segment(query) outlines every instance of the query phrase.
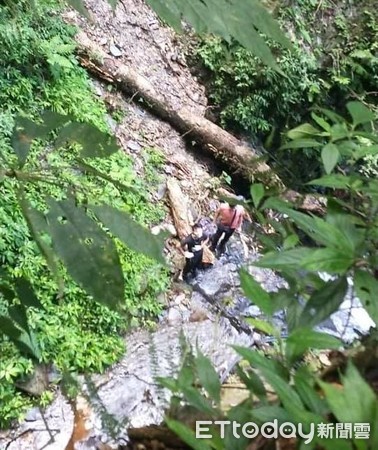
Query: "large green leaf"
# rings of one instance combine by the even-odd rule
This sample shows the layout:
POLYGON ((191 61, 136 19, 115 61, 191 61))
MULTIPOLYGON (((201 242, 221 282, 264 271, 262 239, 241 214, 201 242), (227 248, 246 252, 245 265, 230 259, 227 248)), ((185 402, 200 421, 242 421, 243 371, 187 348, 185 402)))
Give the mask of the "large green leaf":
POLYGON ((336 113, 330 110, 322 108, 318 108, 318 110, 322 113, 335 124, 342 123, 344 123, 344 118, 336 113))
POLYGON ((277 204, 275 209, 289 216, 304 231, 313 239, 319 243, 338 249, 344 254, 352 258, 356 247, 360 245, 361 242, 360 235, 355 229, 353 224, 350 224, 350 227, 347 232, 340 228, 340 223, 333 223, 331 220, 327 221, 318 217, 296 211, 288 207, 284 204, 277 204))
POLYGON ((39 138, 45 138, 54 129, 66 123, 71 120, 69 116, 65 116, 52 111, 44 111, 40 117, 43 121, 43 123, 37 123, 25 117, 19 116, 16 119, 12 139, 12 146, 19 159, 20 164, 22 167, 25 163, 33 140, 39 138))
POLYGON ((226 4, 225 8, 229 10, 231 3, 239 16, 235 24, 235 31, 244 32, 248 31, 237 27, 244 21, 245 26, 247 27, 252 23, 260 32, 278 42, 283 46, 289 49, 291 48, 291 44, 289 40, 282 31, 278 23, 259 0, 235 0, 231 2, 225 2, 226 4))
POLYGON ((258 208, 262 198, 264 197, 264 191, 265 193, 264 185, 260 183, 256 183, 252 185, 250 190, 253 201, 255 208, 258 208))
POLYGON ((26 278, 23 277, 15 279, 14 284, 17 295, 19 299, 24 306, 30 307, 34 307, 39 309, 43 308, 42 304, 37 297, 31 284, 26 278))
POLYGON ((368 139, 372 141, 373 142, 378 143, 378 135, 363 131, 356 130, 355 132, 354 130, 354 135, 357 136, 363 137, 368 139))
POLYGON ((345 189, 349 188, 353 181, 353 177, 346 176, 339 174, 334 174, 330 175, 325 175, 322 177, 311 181, 306 184, 341 189, 345 189))
POLYGON ((378 328, 378 280, 369 273, 365 271, 361 270, 356 270, 354 277, 354 283, 357 295, 373 321, 375 322, 378 328))
POLYGON ((174 379, 167 377, 155 377, 154 380, 160 385, 168 389, 172 392, 174 393, 178 391, 177 381, 174 379))
POLYGON ((288 329, 290 333, 298 327, 299 319, 300 316, 303 310, 303 306, 299 302, 296 294, 293 294, 291 301, 291 303, 287 306, 286 311, 286 321, 288 329))
MULTIPOLYGON (((219 428, 217 427, 218 434, 217 447, 213 450, 223 450, 227 449, 238 450, 246 450, 250 441, 247 437, 240 434, 240 438, 235 439, 235 436, 233 431, 232 426, 226 426, 224 439, 220 438, 219 428)), ((247 399, 236 405, 230 408, 227 412, 227 419, 232 422, 236 422, 240 424, 244 424, 250 421, 252 417, 251 415, 252 403, 247 399)), ((211 444, 214 445, 214 439, 212 439, 211 444)))
POLYGON ((195 0, 191 2, 184 2, 180 0, 147 0, 148 4, 155 10, 160 17, 177 30, 181 31, 181 18, 192 26, 198 32, 216 33, 229 42, 231 37, 263 60, 268 65, 277 68, 276 62, 269 48, 259 33, 263 33, 287 48, 291 48, 291 42, 280 29, 278 24, 271 15, 261 4, 258 0, 235 0, 231 2, 224 0, 195 0))
POLYGON ((292 203, 289 203, 289 202, 278 197, 271 196, 266 199, 263 204, 263 207, 267 209, 275 209, 279 211, 282 209, 280 208, 288 209, 292 209, 293 207, 292 203))
POLYGON ((115 10, 118 3, 118 0, 107 0, 107 1, 110 5, 112 7, 113 11, 115 10))
POLYGON ((136 188, 131 185, 127 185, 123 183, 118 180, 113 178, 109 175, 99 170, 95 167, 87 163, 81 159, 77 159, 76 164, 78 168, 86 173, 92 174, 107 181, 111 183, 121 192, 132 192, 137 195, 142 199, 142 198, 147 200, 147 195, 141 190, 136 188))
POLYGON ((101 157, 107 157, 119 150, 115 136, 111 136, 102 132, 92 124, 72 122, 62 128, 55 142, 55 147, 58 148, 69 142, 75 142, 80 144, 82 148, 81 152, 81 156, 90 158, 101 157))
POLYGON ((356 228, 350 216, 346 214, 328 214, 326 220, 286 208, 279 208, 280 211, 288 215, 304 231, 313 239, 319 243, 338 250, 348 259, 352 259, 357 251, 360 247, 363 241, 363 231, 356 228))
POLYGON ((294 376, 294 386, 297 393, 298 393, 302 400, 309 410, 324 417, 328 411, 328 408, 324 399, 320 396, 319 392, 315 388, 315 380, 313 375, 310 371, 307 366, 303 366, 298 370, 297 370, 294 376))
POLYGON ((36 336, 32 331, 28 333, 24 331, 17 340, 14 341, 15 344, 22 352, 27 354, 38 361, 42 360, 41 359, 41 351, 38 344, 36 336))
POLYGON ((286 143, 279 148, 282 150, 289 149, 310 148, 321 147, 323 144, 321 142, 314 140, 316 139, 303 138, 299 139, 299 138, 286 143))
POLYGON ((155 11, 161 19, 174 28, 178 32, 182 31, 181 20, 181 15, 182 11, 177 7, 175 0, 145 0, 155 11))
POLYGON ((194 357, 192 353, 187 353, 181 368, 178 374, 177 379, 177 384, 180 389, 187 387, 193 386, 195 382, 195 372, 193 368, 195 364, 194 357))
POLYGON ((0 293, 3 298, 7 301, 7 304, 12 304, 13 301, 15 297, 15 293, 11 286, 10 286, 8 278, 2 274, 0 284, 0 293))
POLYGON ((261 368, 260 371, 267 382, 274 390, 278 396, 284 408, 290 415, 290 422, 295 423, 300 423, 304 424, 306 429, 313 424, 321 423, 324 419, 319 415, 306 410, 300 396, 290 384, 275 373, 265 368, 261 368))
MULTIPOLYGON (((248 33, 245 32, 248 26, 248 23, 240 23, 240 18, 234 22, 234 27, 233 34, 241 45, 248 49, 249 49, 267 65, 279 71, 276 61, 271 52, 266 42, 260 35, 258 31, 252 26, 248 29, 248 33), (251 39, 253 43, 253 50, 251 44, 251 39)), ((234 17, 230 16, 230 20, 234 17)))
MULTIPOLYGON (((31 356, 32 358, 40 359, 41 355, 34 335, 25 331, 21 332, 21 330, 15 326, 13 321, 8 317, 4 316, 0 316, 0 332, 6 335, 16 346, 20 351, 31 356)), ((24 319, 17 318, 20 319, 22 323, 24 319)))
POLYGON ((299 320, 301 326, 306 327, 313 327, 326 319, 337 310, 344 299, 348 288, 348 284, 345 276, 329 282, 311 296, 304 309, 299 320))
POLYGON ((311 348, 318 349, 338 348, 341 344, 340 340, 327 334, 314 331, 310 329, 302 328, 297 328, 288 337, 286 341, 286 355, 289 361, 293 363, 311 348))
POLYGON ((312 112, 311 115, 312 119, 322 128, 326 131, 329 132, 331 127, 329 123, 323 118, 312 112))
POLYGON ((39 137, 44 137, 46 133, 45 128, 41 125, 34 122, 24 117, 20 116, 16 118, 12 138, 12 146, 14 150, 18 157, 21 168, 25 163, 33 140, 39 137))
MULTIPOLYGON (((202 439, 198 439, 193 431, 188 427, 182 423, 175 420, 166 418, 165 421, 169 428, 176 434, 191 448, 195 450, 211 450, 211 447, 202 439)), ((200 432, 204 435, 210 434, 207 432, 200 432)), ((201 431, 201 428, 198 430, 201 431)))
POLYGON ((206 357, 197 349, 198 355, 195 360, 196 367, 199 380, 204 389, 206 390, 209 395, 211 399, 219 403, 220 399, 220 394, 221 384, 218 375, 210 361, 209 358, 206 357))
POLYGON ((261 373, 270 386, 272 386, 282 402, 284 407, 288 410, 290 409, 287 407, 292 405, 298 408, 304 409, 303 404, 299 396, 289 384, 289 382, 285 380, 274 372, 270 370, 265 367, 260 367, 259 369, 261 373))
POLYGON ((50 209, 48 215, 50 233, 53 241, 53 247, 65 264, 72 278, 84 288, 88 294, 92 295, 94 299, 114 309, 124 298, 124 279, 116 247, 112 240, 92 219, 87 216, 82 208, 76 206, 72 199, 59 201, 49 198, 48 203, 50 209))
POLYGON ((271 336, 276 336, 280 335, 278 330, 275 326, 268 322, 264 320, 263 320, 250 317, 245 319, 245 321, 259 331, 271 336))
POLYGON ((258 370, 265 369, 274 373, 280 376, 283 380, 287 381, 289 378, 289 374, 287 370, 279 361, 274 359, 270 359, 254 350, 239 346, 233 346, 236 352, 242 356, 246 360, 250 363, 252 367, 258 369, 258 370))
POLYGON ((197 410, 211 415, 214 411, 209 400, 202 395, 197 388, 190 386, 182 386, 181 391, 186 401, 197 409, 197 410))
POLYGON ((353 253, 352 255, 348 249, 343 250, 330 248, 321 248, 313 251, 301 261, 300 265, 307 270, 316 271, 324 271, 337 274, 342 274, 348 271, 354 262, 353 253))
POLYGON ((107 205, 97 206, 93 205, 89 207, 96 215, 101 222, 117 237, 130 248, 155 260, 164 265, 165 261, 163 255, 164 241, 159 237, 152 235, 150 231, 133 220, 130 214, 107 205))
POLYGON ((284 241, 283 244, 283 249, 286 250, 293 249, 299 242, 299 236, 296 234, 292 234, 288 236, 287 236, 284 241))
POLYGON ((324 166, 324 168, 327 174, 331 173, 335 167, 340 157, 340 153, 338 148, 335 144, 331 143, 329 143, 323 147, 321 154, 322 161, 324 166))
POLYGON ((260 308, 263 312, 271 317, 274 311, 274 306, 270 298, 269 293, 264 290, 254 279, 246 270, 242 269, 240 273, 241 286, 244 292, 251 301, 260 308))
POLYGON ((30 331, 26 312, 26 308, 21 304, 15 304, 17 305, 13 305, 8 308, 8 312, 11 319, 21 328, 25 331, 25 332, 30 333, 30 331))
POLYGON ((207 25, 209 30, 212 30, 211 33, 218 35, 228 42, 231 42, 231 29, 228 22, 227 17, 227 11, 223 8, 219 8, 219 0, 207 0, 207 7, 209 10, 213 9, 217 9, 218 13, 217 15, 212 15, 212 17, 207 16, 208 20, 207 25))
POLYGON ((328 210, 326 218, 327 223, 331 224, 334 230, 338 230, 343 237, 341 242, 345 249, 349 249, 351 254, 360 254, 364 252, 364 245, 365 231, 363 228, 359 228, 354 224, 363 225, 365 224, 359 222, 359 218, 355 216, 346 213, 340 209, 342 212, 336 209, 340 206, 329 201, 328 204, 328 210))
POLYGON ((236 372, 238 376, 246 386, 250 392, 257 396, 260 400, 265 401, 267 395, 265 387, 261 379, 253 370, 248 372, 248 376, 240 366, 236 366, 236 372))
POLYGON ((357 161, 358 160, 365 157, 366 156, 376 156, 378 153, 378 145, 372 145, 368 146, 361 146, 356 149, 353 153, 353 159, 357 161))
POLYGON ((46 110, 41 113, 41 116, 40 116, 43 121, 43 126, 44 126, 47 133, 48 133, 55 129, 60 127, 73 120, 73 117, 69 115, 64 115, 50 110, 46 110))
POLYGON ((378 180, 371 180, 366 187, 362 188, 361 187, 361 192, 372 198, 374 201, 378 201, 378 180))
POLYGON ((266 357, 259 354, 248 349, 244 349, 240 347, 234 347, 236 351, 248 360, 253 366, 257 368, 268 384, 274 389, 281 401, 287 413, 289 413, 290 421, 299 422, 309 425, 312 423, 318 423, 324 419, 320 416, 311 412, 306 411, 300 397, 290 384, 287 370, 282 367, 277 361, 269 361, 266 357))
POLYGON ((352 118, 354 126, 365 123, 370 122, 375 120, 375 116, 373 112, 366 107, 365 105, 360 102, 356 101, 351 101, 353 102, 348 102, 346 106, 352 118))
POLYGON ((348 129, 346 124, 343 122, 344 123, 336 124, 332 125, 330 132, 331 134, 331 139, 334 141, 341 140, 350 137, 350 133, 348 129))
POLYGON ((19 197, 19 203, 31 234, 45 259, 51 272, 55 275, 59 285, 62 286, 63 282, 60 275, 56 258, 52 250, 50 245, 46 242, 45 238, 48 233, 48 225, 45 216, 39 211, 31 206, 31 205, 24 195, 20 194, 19 197))
POLYGON ((0 332, 8 336, 10 339, 14 340, 18 339, 21 334, 21 332, 14 324, 12 320, 8 317, 1 315, 0 316, 0 332))
POLYGON ((276 252, 270 252, 265 255, 257 261, 252 264, 259 267, 264 267, 279 270, 292 269, 296 269, 301 267, 301 261, 305 258, 309 257, 313 252, 313 250, 309 248, 298 248, 294 249, 276 252))
POLYGON ((371 436, 376 433, 378 426, 378 400, 373 390, 363 378, 353 364, 349 361, 345 376, 342 376, 343 390, 322 381, 318 381, 325 395, 327 401, 333 413, 339 422, 346 423, 370 423, 371 428, 370 433, 371 436))
POLYGON ((288 137, 293 140, 300 139, 305 139, 310 137, 319 135, 320 131, 320 130, 308 123, 305 123, 291 130, 287 133, 288 137))
POLYGON ((193 1, 183 3, 183 15, 185 18, 193 27, 198 33, 206 32, 207 29, 213 22, 204 23, 203 18, 207 12, 207 8, 205 4, 200 0, 191 0, 193 1))
POLYGON ((296 211, 290 210, 285 210, 284 213, 294 220, 297 225, 304 231, 313 239, 319 243, 330 246, 338 248, 343 249, 343 237, 339 229, 326 222, 325 220, 296 211))

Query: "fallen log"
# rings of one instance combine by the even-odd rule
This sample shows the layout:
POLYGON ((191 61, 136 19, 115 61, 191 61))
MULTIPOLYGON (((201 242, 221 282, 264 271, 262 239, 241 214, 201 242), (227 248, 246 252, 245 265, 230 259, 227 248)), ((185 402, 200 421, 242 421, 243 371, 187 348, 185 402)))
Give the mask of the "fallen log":
MULTIPOLYGON (((183 193, 177 180, 171 177, 167 182, 167 192, 175 227, 177 231, 177 235, 181 240, 187 237, 192 231, 192 227, 193 223, 190 222, 188 211, 189 211, 188 204, 188 200, 183 193)), ((215 256, 206 245, 203 250, 203 255, 202 262, 208 264, 214 264, 215 260, 215 256)))
POLYGON ((170 123, 176 130, 195 141, 214 154, 216 158, 221 159, 237 173, 251 182, 259 181, 270 187, 278 188, 283 197, 294 201, 298 207, 311 211, 324 212, 324 200, 314 195, 303 195, 291 190, 287 190, 283 182, 261 158, 253 148, 244 144, 232 135, 204 117, 193 113, 185 108, 175 109, 170 100, 166 98, 162 92, 158 92, 147 79, 125 63, 109 55, 98 45, 89 39, 85 32, 79 32, 76 37, 78 44, 78 55, 81 65, 89 71, 105 81, 116 84, 125 92, 130 93, 143 99, 150 110, 164 120, 170 123))

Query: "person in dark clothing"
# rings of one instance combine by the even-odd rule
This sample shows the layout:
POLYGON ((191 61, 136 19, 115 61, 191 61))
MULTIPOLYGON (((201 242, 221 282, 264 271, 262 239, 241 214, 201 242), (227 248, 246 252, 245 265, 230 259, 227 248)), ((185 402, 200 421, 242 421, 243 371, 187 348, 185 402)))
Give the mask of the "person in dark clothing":
POLYGON ((207 243, 210 239, 203 233, 203 229, 200 225, 196 224, 193 228, 193 232, 186 238, 181 242, 182 249, 184 250, 184 254, 186 258, 185 266, 182 274, 185 281, 187 281, 190 274, 195 275, 196 270, 200 265, 202 261, 203 253, 203 248, 207 243))

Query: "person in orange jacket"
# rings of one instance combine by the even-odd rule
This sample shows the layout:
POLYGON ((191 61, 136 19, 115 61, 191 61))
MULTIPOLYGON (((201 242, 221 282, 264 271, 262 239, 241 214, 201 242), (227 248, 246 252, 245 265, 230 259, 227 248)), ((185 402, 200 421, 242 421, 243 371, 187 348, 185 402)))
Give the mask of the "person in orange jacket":
POLYGON ((211 240, 212 243, 210 249, 215 252, 219 243, 219 252, 223 253, 225 249, 225 245, 236 230, 240 231, 244 219, 251 220, 250 216, 242 205, 231 205, 227 203, 222 203, 215 214, 214 221, 217 226, 217 230, 211 240))

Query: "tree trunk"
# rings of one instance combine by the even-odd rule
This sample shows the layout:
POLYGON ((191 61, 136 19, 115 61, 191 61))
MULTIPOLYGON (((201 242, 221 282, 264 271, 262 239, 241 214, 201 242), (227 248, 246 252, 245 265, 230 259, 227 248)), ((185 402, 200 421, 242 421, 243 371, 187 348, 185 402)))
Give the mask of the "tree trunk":
POLYGON ((286 189, 282 181, 262 159, 253 148, 245 145, 232 135, 204 117, 194 114, 185 108, 175 109, 169 100, 164 97, 163 93, 157 92, 148 80, 133 69, 122 62, 109 55, 99 46, 90 40, 84 32, 79 32, 76 38, 79 45, 78 54, 81 65, 102 79, 112 83, 116 83, 123 91, 139 96, 144 100, 152 112, 168 122, 176 129, 201 145, 219 158, 237 173, 251 182, 259 181, 267 186, 277 188, 282 192, 281 196, 295 202, 298 207, 311 211, 323 212, 325 201, 313 195, 304 196, 294 191, 286 189))

